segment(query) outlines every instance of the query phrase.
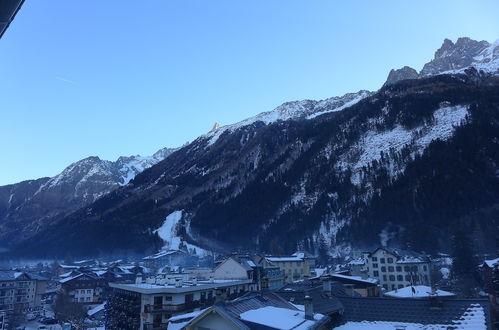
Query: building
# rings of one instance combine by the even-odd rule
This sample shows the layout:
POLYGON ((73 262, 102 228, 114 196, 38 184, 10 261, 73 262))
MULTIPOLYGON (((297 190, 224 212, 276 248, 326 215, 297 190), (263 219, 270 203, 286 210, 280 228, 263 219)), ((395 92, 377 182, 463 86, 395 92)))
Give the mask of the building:
POLYGON ((39 276, 25 272, 20 272, 12 270, 0 270, 0 314, 8 315, 14 313, 21 312, 29 308, 41 306, 41 299, 46 289, 47 280, 39 276))
POLYGON ((163 250, 157 253, 143 258, 144 264, 146 267, 151 268, 156 270, 163 267, 168 266, 180 266, 185 267, 190 265, 190 259, 193 258, 185 252, 180 250, 163 250))
POLYGON ((370 330, 401 329, 463 329, 486 330, 493 329, 489 314, 489 302, 484 299, 463 299, 434 297, 429 299, 403 299, 374 297, 370 298, 344 296, 339 298, 344 308, 343 313, 337 324, 333 329, 340 330, 370 330))
POLYGON ((412 285, 424 285, 431 286, 431 260, 426 256, 415 252, 382 247, 377 249, 371 253, 365 253, 364 257, 366 261, 367 270, 369 278, 377 278, 383 289, 391 291, 412 285))
POLYGON ((350 294, 356 294, 352 291, 348 292, 348 290, 340 283, 332 281, 326 278, 322 279, 317 278, 288 284, 276 292, 282 298, 295 305, 305 305, 306 299, 307 297, 311 298, 314 312, 320 313, 329 316, 333 320, 337 320, 343 312, 343 306, 338 298, 350 294))
POLYGON ((340 274, 330 274, 322 277, 323 280, 327 280, 326 279, 340 283, 346 286, 351 286, 360 296, 365 297, 377 297, 381 296, 381 292, 378 279, 370 278, 364 278, 359 276, 355 276, 340 274))
POLYGON ((110 283, 113 293, 110 299, 109 317, 111 329, 137 330, 164 329, 168 319, 175 315, 191 312, 196 309, 209 307, 214 304, 217 296, 221 299, 225 298, 232 299, 251 291, 257 290, 257 286, 251 279, 237 280, 217 280, 199 281, 195 279, 183 282, 181 278, 175 279, 148 279, 145 284, 141 278, 137 278, 137 284, 126 284, 110 283))
POLYGON ((498 294, 497 289, 499 282, 499 258, 494 259, 486 260, 480 265, 480 273, 482 280, 483 286, 483 290, 487 295, 491 304, 493 317, 495 321, 499 320, 499 298, 498 294))
POLYGON ((311 277, 313 272, 315 269, 315 258, 303 252, 297 252, 290 256, 278 257, 274 256, 266 257, 266 260, 272 265, 280 268, 284 275, 284 282, 289 283, 298 280, 302 280, 311 277))
POLYGON ((241 259, 234 255, 220 262, 213 270, 212 277, 218 280, 234 280, 239 279, 241 280, 250 279, 252 280, 256 278, 256 264, 252 260, 248 259, 241 259))
POLYGON ((108 281, 95 275, 89 274, 80 274, 73 277, 68 277, 58 281, 61 285, 62 291, 66 294, 75 302, 83 304, 90 309, 94 305, 103 303, 106 297, 108 281))
POLYGON ((273 293, 259 294, 261 293, 255 293, 227 302, 220 302, 209 308, 186 315, 181 315, 170 319, 168 329, 181 329, 190 330, 207 329, 228 330, 239 329, 243 330, 258 329, 330 329, 330 319, 325 315, 314 312, 312 304, 308 302, 302 309, 286 301, 279 296, 273 293))

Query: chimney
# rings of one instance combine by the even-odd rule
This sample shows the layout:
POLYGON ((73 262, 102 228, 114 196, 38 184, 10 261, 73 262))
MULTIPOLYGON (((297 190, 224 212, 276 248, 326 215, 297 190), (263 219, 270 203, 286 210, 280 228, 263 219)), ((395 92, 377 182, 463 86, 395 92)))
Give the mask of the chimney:
POLYGON ((142 274, 139 272, 136 276, 135 284, 141 284, 142 282, 142 274))
POLYGON ((344 286, 345 292, 347 296, 354 296, 354 285, 352 284, 344 284, 344 286))
POLYGON ((311 297, 307 295, 308 296, 305 296, 304 306, 305 312, 305 319, 310 320, 314 320, 314 315, 313 302, 311 297))
POLYGON ((175 287, 177 288, 181 288, 182 286, 182 279, 178 278, 176 279, 175 280, 175 287))
POLYGON ((194 277, 192 280, 192 282, 193 286, 197 286, 197 277, 194 277))
POLYGON ((210 283, 214 283, 214 279, 213 275, 210 275, 209 279, 210 281, 210 283))

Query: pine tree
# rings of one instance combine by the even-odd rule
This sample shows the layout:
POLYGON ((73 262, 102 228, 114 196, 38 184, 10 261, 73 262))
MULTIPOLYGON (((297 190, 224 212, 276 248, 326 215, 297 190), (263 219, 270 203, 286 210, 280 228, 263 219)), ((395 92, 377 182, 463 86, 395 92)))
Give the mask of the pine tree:
POLYGON ((452 240, 452 245, 453 259, 452 270, 453 278, 457 286, 465 296, 472 296, 478 284, 478 270, 477 272, 478 262, 474 255, 472 242, 468 234, 462 229, 456 230, 456 232, 452 240))

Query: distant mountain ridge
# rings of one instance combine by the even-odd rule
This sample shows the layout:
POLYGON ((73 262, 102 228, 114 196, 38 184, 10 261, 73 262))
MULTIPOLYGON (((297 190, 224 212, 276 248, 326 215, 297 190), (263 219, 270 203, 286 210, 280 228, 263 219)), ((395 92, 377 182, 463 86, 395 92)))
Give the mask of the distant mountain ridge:
POLYGON ((34 233, 41 227, 57 218, 90 204, 102 196, 119 187, 128 184, 137 174, 159 162, 176 150, 172 148, 164 148, 159 150, 151 156, 137 156, 120 157, 115 161, 102 160, 98 157, 94 156, 83 159, 70 165, 59 174, 51 178, 43 178, 35 180, 29 180, 14 184, 4 186, 0 186, 0 240, 5 237, 14 238, 23 238, 34 233))
POLYGON ((499 138, 499 69, 497 45, 460 38, 455 44, 445 41, 430 65, 418 73, 409 68, 391 74, 390 82, 376 92, 362 91, 320 101, 310 100, 287 102, 273 110, 231 125, 218 126, 139 174, 128 184, 116 189, 83 208, 40 227, 35 235, 10 246, 20 253, 57 254, 61 249, 80 255, 150 252, 161 246, 185 245, 211 250, 242 249, 284 253, 300 248, 317 252, 326 250, 335 256, 376 245, 381 240, 420 250, 445 249, 451 230, 463 226, 475 235, 486 248, 493 245, 497 229, 499 189, 499 152, 496 142, 499 138))
POLYGON ((392 84, 400 80, 413 79, 447 73, 462 73, 466 68, 474 66, 478 71, 482 70, 497 74, 499 69, 499 39, 492 44, 486 41, 476 41, 466 37, 457 38, 456 44, 449 39, 445 39, 441 47, 435 52, 434 59, 424 65, 422 69, 419 73, 413 68, 406 66, 400 69, 392 69, 389 74, 385 85, 392 84))

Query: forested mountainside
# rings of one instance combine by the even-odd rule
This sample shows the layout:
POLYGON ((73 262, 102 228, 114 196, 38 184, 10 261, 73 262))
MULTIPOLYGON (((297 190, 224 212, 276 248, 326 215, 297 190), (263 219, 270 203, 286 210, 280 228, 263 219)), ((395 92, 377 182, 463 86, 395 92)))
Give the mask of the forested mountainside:
POLYGON ((145 157, 138 156, 120 157, 114 162, 101 159, 97 157, 89 157, 72 164, 65 169, 59 174, 51 178, 43 178, 35 180, 29 180, 18 183, 0 187, 0 247, 12 242, 29 237, 49 223, 93 202, 104 195, 120 186, 127 184, 136 174, 162 160, 172 153, 175 149, 163 148, 151 156, 145 157))
POLYGON ((171 218, 176 218, 169 236, 206 249, 239 248, 276 253, 290 252, 298 246, 311 250, 327 249, 333 254, 347 253, 352 249, 363 249, 384 241, 430 252, 445 250, 449 237, 456 228, 465 227, 481 241, 484 249, 493 246, 497 230, 499 186, 499 82, 496 76, 470 69, 463 74, 444 75, 396 82, 361 98, 338 111, 322 111, 320 115, 265 122, 259 121, 213 131, 176 151, 163 161, 139 174, 127 185, 119 188, 72 214, 51 223, 32 238, 15 246, 16 252, 52 255, 69 252, 78 255, 153 251, 164 243, 155 230, 171 218), (181 216, 167 217, 175 212, 181 216))
POLYGON ((499 44, 460 38, 455 43, 446 39, 431 61, 419 72, 409 67, 391 71, 384 86, 378 92, 362 91, 320 101, 310 100, 287 102, 273 110, 231 125, 214 127, 210 132, 174 151, 167 149, 159 157, 120 159, 115 163, 89 158, 73 164, 56 177, 29 181, 0 188, 0 241, 10 250, 7 254, 53 256, 70 252, 75 255, 152 252, 161 247, 219 251, 239 248, 274 253, 286 253, 298 248, 334 255, 340 255, 386 243, 428 252, 445 251, 453 231, 462 227, 473 234, 479 250, 491 250, 495 243, 498 215, 498 110, 499 44))

